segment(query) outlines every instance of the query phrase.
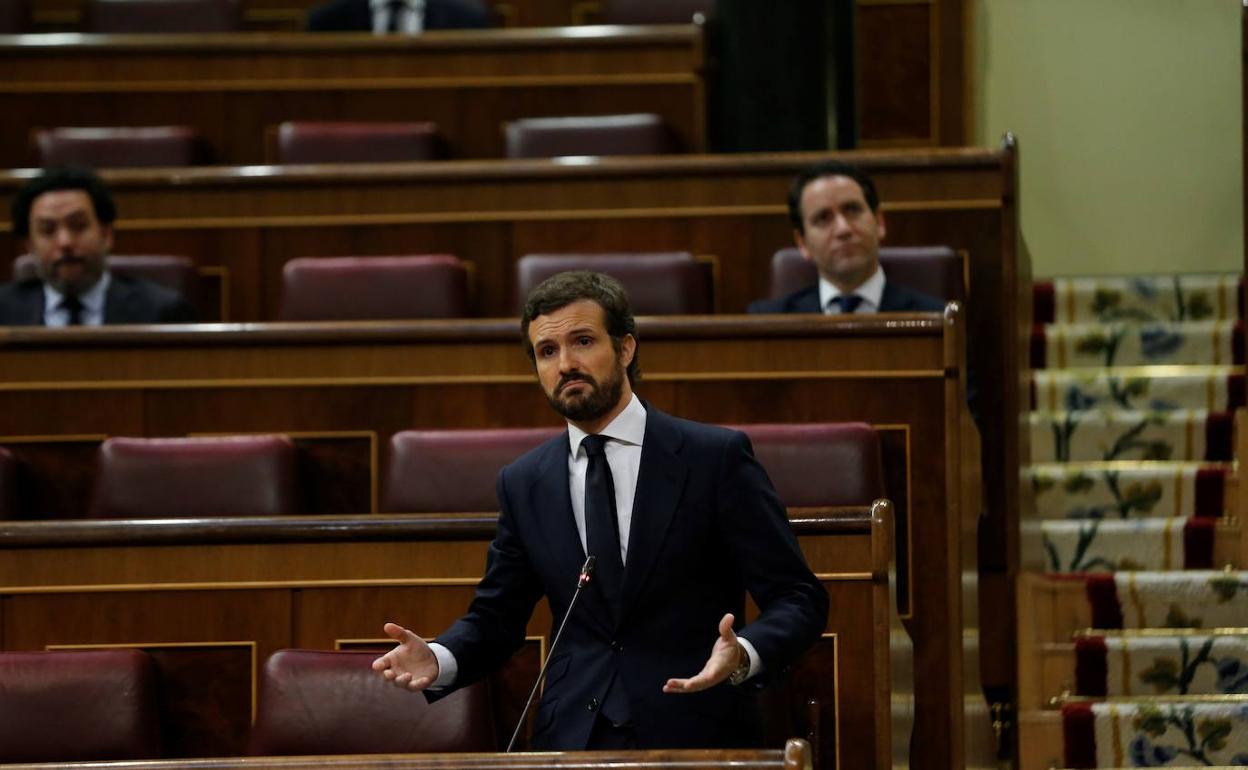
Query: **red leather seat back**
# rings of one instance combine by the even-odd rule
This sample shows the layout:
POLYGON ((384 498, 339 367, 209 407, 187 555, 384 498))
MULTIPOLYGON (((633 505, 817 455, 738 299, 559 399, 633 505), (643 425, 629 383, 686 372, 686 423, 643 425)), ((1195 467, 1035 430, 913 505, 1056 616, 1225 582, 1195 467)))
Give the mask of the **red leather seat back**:
POLYGON ((281 650, 270 656, 263 668, 256 719, 248 749, 250 755, 284 755, 455 752, 491 752, 497 750, 487 682, 483 681, 464 688, 430 705, 421 694, 392 685, 370 668, 377 652, 333 652, 302 650, 281 650))
POLYGON ((0 519, 15 518, 17 513, 17 463, 12 454, 5 447, 0 447, 0 519))
MULTIPOLYGON (((203 163, 208 160, 205 142, 196 130, 186 126, 155 126, 151 127, 70 127, 42 129, 35 133, 35 143, 40 165, 44 167, 71 165, 95 168, 186 166, 203 163)), ((155 4, 161 4, 165 0, 149 0, 155 4)))
POLYGON ((528 118, 511 121, 505 125, 506 158, 545 158, 565 156, 653 155, 674 153, 679 151, 675 136, 660 115, 644 113, 640 114, 528 118))
POLYGON ((330 320, 368 320, 466 317, 470 315, 467 266, 451 254, 417 256, 297 258, 286 263, 283 270, 283 297, 280 317, 284 320, 299 321, 330 320))
POLYGON ((278 164, 366 163, 425 161, 437 159, 442 155, 436 124, 428 122, 411 123, 313 122, 283 122, 278 128, 278 164))
POLYGON ((161 756, 157 676, 152 659, 145 653, 135 649, 37 652, 0 652, 0 758, 3 762, 20 763, 153 759, 161 756))
MULTIPOLYGON (((962 255, 947 246, 921 246, 917 247, 881 247, 880 252, 880 263, 888 279, 915 291, 940 299, 965 302, 968 292, 965 261, 962 255)), ((818 277, 814 264, 803 258, 796 247, 787 247, 774 253, 771 265, 770 297, 777 298, 817 283, 818 277)))
POLYGON ((204 33, 237 31, 240 26, 240 14, 236 0, 89 0, 87 7, 87 30, 96 33, 116 34, 133 33, 204 33))
POLYGON ((686 252, 666 253, 556 254, 530 254, 521 258, 516 264, 516 313, 521 312, 527 294, 541 282, 558 273, 571 270, 588 270, 609 274, 621 282, 627 290, 632 311, 636 315, 708 314, 714 311, 713 291, 710 265, 699 262, 686 252))
POLYGON ((112 438, 101 444, 90 512, 96 518, 199 517, 232 516, 276 516, 296 513, 295 450, 289 439, 281 436, 240 436, 199 438, 112 438))
POLYGON ((806 424, 753 424, 734 426, 750 437, 757 458, 763 466, 785 505, 792 507, 809 507, 867 505, 886 496, 879 441, 876 430, 866 423, 810 423, 806 424))
POLYGON ((499 510, 494 485, 499 470, 527 451, 561 433, 564 428, 546 428, 457 430, 411 430, 398 432, 391 437, 381 509, 386 512, 470 512, 499 510))

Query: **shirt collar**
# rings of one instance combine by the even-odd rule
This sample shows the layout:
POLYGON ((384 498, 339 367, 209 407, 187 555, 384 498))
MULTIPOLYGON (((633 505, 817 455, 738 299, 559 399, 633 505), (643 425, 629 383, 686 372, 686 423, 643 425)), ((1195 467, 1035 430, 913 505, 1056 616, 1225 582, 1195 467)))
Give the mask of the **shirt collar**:
MULTIPOLYGON (((627 406, 601 431, 602 435, 621 442, 638 446, 643 444, 646 420, 646 411, 637 396, 633 393, 627 406)), ((569 421, 568 426, 571 456, 575 457, 579 450, 581 442, 588 434, 569 421)))
MULTIPOLYGON (((882 269, 877 263, 877 268, 870 277, 849 294, 855 294, 862 297, 864 305, 868 305, 870 310, 876 310, 880 307, 886 280, 882 269)), ((821 275, 819 279, 819 287, 820 309, 826 309, 830 301, 844 293, 821 275)))
MULTIPOLYGON (((102 318, 107 289, 111 281, 111 275, 106 269, 98 281, 86 292, 77 297, 83 306, 84 314, 97 315, 102 318)), ((60 308, 65 295, 45 281, 43 285, 45 300, 45 308, 52 310, 60 308)))

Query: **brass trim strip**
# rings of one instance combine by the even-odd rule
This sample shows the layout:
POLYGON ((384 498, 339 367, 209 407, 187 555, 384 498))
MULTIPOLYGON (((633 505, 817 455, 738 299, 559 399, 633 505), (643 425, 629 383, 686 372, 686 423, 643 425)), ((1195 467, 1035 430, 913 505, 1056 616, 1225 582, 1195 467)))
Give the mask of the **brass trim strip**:
POLYGON ((59 443, 80 443, 103 442, 109 437, 105 434, 71 434, 61 435, 37 434, 35 435, 24 435, 0 436, 0 443, 13 445, 14 444, 59 443))
POLYGON ((310 589, 322 588, 391 587, 476 587, 480 581, 480 575, 461 578, 397 578, 351 579, 247 581, 228 582, 216 581, 195 582, 94 584, 23 586, 0 586, 0 595, 23 595, 77 593, 122 593, 156 591, 258 590, 299 588, 310 589))
MULTIPOLYGON (((138 380, 33 381, 0 383, 0 392, 49 391, 153 390, 271 388, 296 387, 339 387, 478 384, 532 384, 533 374, 517 375, 417 375, 405 376, 294 378, 261 378, 138 380)), ((646 380, 652 382, 676 382, 731 381, 893 379, 944 379, 944 370, 925 370, 762 371, 758 372, 741 371, 646 374, 646 380)))
POLYGON ((695 86, 701 84, 698 74, 674 73, 636 73, 585 75, 466 76, 430 78, 275 78, 252 80, 232 79, 176 80, 126 80, 107 82, 67 81, 41 81, 11 82, 0 86, 0 94, 43 94, 106 93, 140 95, 162 93, 234 93, 323 91, 354 92, 421 90, 427 91, 496 88, 500 89, 545 87, 560 88, 581 86, 604 87, 631 87, 660 85, 695 86))
POLYGON ((814 574, 818 580, 832 582, 873 582, 873 574, 869 572, 824 573, 818 572, 814 574))
POLYGON ((1180 636, 1248 636, 1248 627, 1216 627, 1207 629, 1173 628, 1118 629, 1107 630, 1089 629, 1081 629, 1074 632, 1073 637, 1078 638, 1096 636, 1110 638, 1155 637, 1180 636))
POLYGON ((1114 763, 1114 767, 1125 767, 1124 754, 1122 750, 1122 740, 1120 718, 1117 707, 1118 706, 1110 704, 1110 710, 1114 763))

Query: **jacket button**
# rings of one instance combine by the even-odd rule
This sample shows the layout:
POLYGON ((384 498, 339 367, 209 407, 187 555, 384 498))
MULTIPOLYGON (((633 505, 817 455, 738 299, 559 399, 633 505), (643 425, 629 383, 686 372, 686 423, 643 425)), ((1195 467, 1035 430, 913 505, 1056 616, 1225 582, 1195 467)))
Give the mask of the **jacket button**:
POLYGON ((598 710, 600 703, 597 698, 591 698, 586 707, 589 712, 595 712, 598 710))
POLYGON ((617 640, 613 640, 610 645, 611 649, 617 653, 622 653, 624 650, 624 645, 617 640))

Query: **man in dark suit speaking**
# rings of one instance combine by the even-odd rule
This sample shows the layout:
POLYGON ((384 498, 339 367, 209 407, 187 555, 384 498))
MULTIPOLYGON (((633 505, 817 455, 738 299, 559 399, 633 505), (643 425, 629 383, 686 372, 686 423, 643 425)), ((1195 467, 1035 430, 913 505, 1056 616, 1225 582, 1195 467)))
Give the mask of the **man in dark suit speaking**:
POLYGON ((194 309, 176 292, 146 280, 111 274, 107 268, 106 256, 112 244, 116 206, 108 189, 94 173, 81 169, 55 169, 30 181, 19 190, 11 206, 14 235, 25 240, 29 251, 37 257, 37 277, 0 285, 0 325, 21 326, 37 325, 58 326, 120 324, 192 323, 195 319, 194 309))
POLYGON ((789 190, 788 205, 796 243, 803 257, 816 265, 819 278, 818 283, 779 298, 759 300, 747 307, 749 313, 850 313, 943 311, 944 302, 887 280, 879 262, 879 247, 886 234, 885 220, 873 181, 861 169, 836 161, 825 161, 803 170, 794 180, 789 190))
POLYGON ((638 342, 625 291, 617 281, 601 274, 576 272, 556 275, 533 290, 523 310, 522 333, 542 387, 554 409, 567 419, 568 431, 519 458, 500 472, 497 487, 501 514, 484 575, 467 613, 431 644, 392 622, 384 630, 401 644, 373 664, 389 680, 434 699, 487 675, 520 647, 535 602, 547 596, 556 625, 569 607, 586 554, 597 557, 597 574, 575 605, 560 645, 550 660, 544 692, 534 722, 533 747, 546 750, 758 746, 761 730, 752 679, 781 671, 821 635, 826 623, 828 596, 805 562, 782 505, 743 433, 669 417, 633 394, 638 375, 638 342), (761 610, 754 622, 743 623, 747 590, 761 610))

